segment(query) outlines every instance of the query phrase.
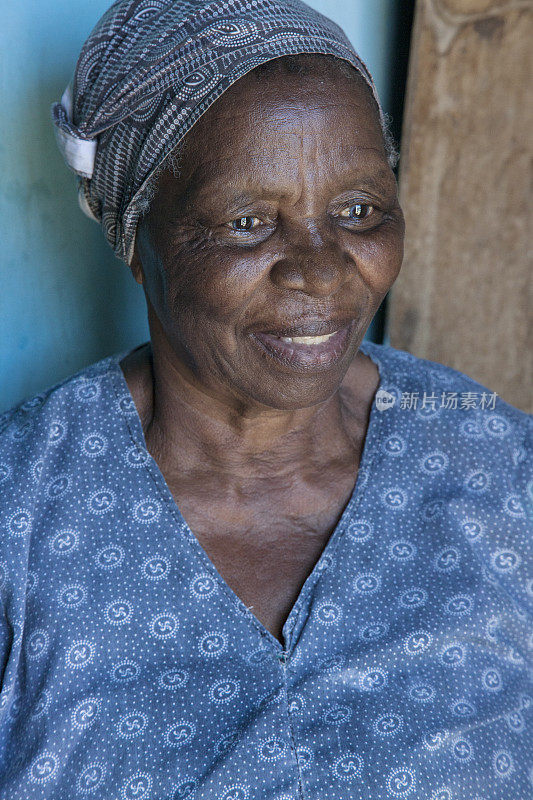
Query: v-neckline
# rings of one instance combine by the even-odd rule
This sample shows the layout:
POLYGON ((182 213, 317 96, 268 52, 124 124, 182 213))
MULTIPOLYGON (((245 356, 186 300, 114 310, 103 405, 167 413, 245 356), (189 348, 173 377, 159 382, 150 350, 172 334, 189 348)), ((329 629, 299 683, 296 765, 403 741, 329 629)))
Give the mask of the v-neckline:
POLYGON ((128 414, 115 411, 127 428, 132 441, 147 456, 142 466, 154 483, 166 508, 176 521, 180 532, 186 535, 191 548, 236 610, 258 630, 262 637, 271 642, 276 650, 287 659, 293 649, 295 638, 294 633, 307 597, 318 582, 327 562, 331 560, 356 507, 361 501, 369 476, 369 472, 378 441, 383 414, 377 409, 375 398, 378 391, 383 388, 387 377, 383 362, 373 355, 372 343, 364 341, 360 346, 361 352, 370 358, 377 367, 379 375, 379 383, 371 402, 371 410, 355 484, 349 499, 337 523, 311 572, 307 577, 282 627, 283 644, 251 611, 222 576, 185 519, 157 463, 148 450, 141 420, 120 363, 123 359, 138 347, 109 356, 110 372, 113 388, 118 400, 127 397, 128 414))

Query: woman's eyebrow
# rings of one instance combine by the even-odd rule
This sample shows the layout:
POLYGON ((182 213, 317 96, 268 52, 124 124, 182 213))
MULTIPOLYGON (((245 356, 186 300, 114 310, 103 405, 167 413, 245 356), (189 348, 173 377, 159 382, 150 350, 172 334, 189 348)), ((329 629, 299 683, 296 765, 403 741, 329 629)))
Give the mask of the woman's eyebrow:
POLYGON ((197 205, 207 199, 210 204, 214 202, 219 209, 222 206, 228 210, 233 209, 237 210, 256 203, 261 202, 275 201, 281 199, 289 199, 294 192, 290 187, 282 188, 270 189, 264 185, 255 189, 249 189, 241 191, 237 191, 233 194, 224 191, 220 192, 220 183, 214 180, 211 185, 208 184, 202 188, 201 192, 194 196, 192 203, 197 205))
POLYGON ((365 174, 360 172, 346 178, 343 182, 346 188, 340 191, 349 191, 352 189, 357 190, 362 188, 381 193, 394 187, 394 183, 389 174, 385 175, 365 174))

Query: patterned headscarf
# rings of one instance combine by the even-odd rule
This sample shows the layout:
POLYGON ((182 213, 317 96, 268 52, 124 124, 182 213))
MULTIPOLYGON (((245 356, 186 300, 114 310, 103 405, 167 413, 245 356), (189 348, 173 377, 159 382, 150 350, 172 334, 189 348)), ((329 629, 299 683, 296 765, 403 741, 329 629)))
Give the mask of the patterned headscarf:
POLYGON ((53 104, 52 115, 58 144, 68 166, 79 175, 79 202, 85 213, 103 225, 104 233, 118 257, 129 264, 133 254, 136 226, 143 208, 142 193, 152 174, 202 115, 235 81, 262 63, 290 54, 317 53, 337 56, 353 65, 371 88, 383 122, 383 114, 371 76, 340 27, 299 0, 118 0, 104 13, 82 48, 72 80, 59 103, 53 104))

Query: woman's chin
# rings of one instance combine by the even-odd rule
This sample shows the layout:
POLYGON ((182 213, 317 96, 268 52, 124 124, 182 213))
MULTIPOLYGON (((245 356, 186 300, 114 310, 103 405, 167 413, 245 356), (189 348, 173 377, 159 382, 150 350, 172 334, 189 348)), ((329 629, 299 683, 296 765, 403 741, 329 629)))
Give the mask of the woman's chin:
POLYGON ((267 364, 263 360, 257 372, 257 378, 250 381, 250 371, 246 377, 246 385, 242 387, 243 393, 252 398, 257 402, 269 407, 281 410, 294 410, 313 406, 327 401, 339 388, 357 352, 357 348, 349 348, 341 359, 327 369, 311 370, 292 370, 285 365, 267 364))

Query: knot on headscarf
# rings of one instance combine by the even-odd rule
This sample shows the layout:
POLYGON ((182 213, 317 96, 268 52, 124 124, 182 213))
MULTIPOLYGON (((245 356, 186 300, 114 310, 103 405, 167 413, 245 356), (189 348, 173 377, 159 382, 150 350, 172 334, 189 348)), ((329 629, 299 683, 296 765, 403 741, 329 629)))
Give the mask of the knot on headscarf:
POLYGON ((69 83, 59 103, 55 103, 52 107, 52 113, 55 130, 56 139, 59 148, 68 166, 79 175, 88 178, 92 178, 97 145, 96 139, 84 137, 81 131, 74 126, 71 120, 72 116, 72 88, 69 83))
MULTIPOLYGON (((81 178, 90 179, 93 175, 97 146, 97 138, 88 138, 83 136, 82 132, 72 124, 72 87, 70 83, 65 90, 60 102, 52 104, 52 117, 57 145, 67 165, 71 169, 81 178)), ((78 200, 81 208, 87 216, 100 223, 100 218, 87 201, 81 181, 78 187, 78 200)))
POLYGON ((299 0, 117 0, 100 19, 82 48, 73 77, 60 102, 51 107, 57 143, 68 166, 79 176, 79 203, 86 214, 101 223, 106 237, 119 258, 131 264, 137 224, 143 207, 142 191, 152 175, 205 111, 239 78, 263 63, 285 55, 316 53, 336 56, 352 64, 373 91, 383 123, 383 114, 371 76, 340 27, 299 0))

